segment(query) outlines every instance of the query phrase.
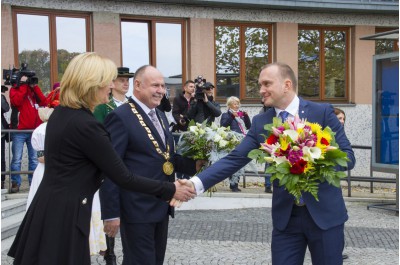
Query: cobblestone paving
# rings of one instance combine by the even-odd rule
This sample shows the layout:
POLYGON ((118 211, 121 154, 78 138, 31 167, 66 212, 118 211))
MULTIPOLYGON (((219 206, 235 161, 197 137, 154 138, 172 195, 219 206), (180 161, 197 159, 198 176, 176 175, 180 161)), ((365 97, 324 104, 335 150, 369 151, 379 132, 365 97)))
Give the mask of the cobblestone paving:
MULTIPOLYGON (((271 264, 270 244, 272 228, 270 208, 247 208, 249 209, 226 210, 204 210, 176 211, 176 218, 170 221, 169 236, 165 264, 171 265, 186 264, 208 264, 212 265, 249 264, 259 265, 271 264)), ((366 210, 367 203, 351 202, 346 204, 349 214, 349 220, 345 226, 345 234, 346 244, 344 252, 349 255, 349 259, 345 260, 344 264, 376 265, 386 264, 390 265, 398 264, 399 254, 399 241, 398 218, 393 212, 377 209, 366 210)), ((118 237, 115 244, 118 256, 118 264, 122 263, 121 243, 118 237)), ((93 256, 91 264, 105 264, 101 256, 93 256)), ((2 264, 12 264, 12 260, 2 253, 2 264)), ((307 253, 304 264, 312 264, 309 253, 307 253)))

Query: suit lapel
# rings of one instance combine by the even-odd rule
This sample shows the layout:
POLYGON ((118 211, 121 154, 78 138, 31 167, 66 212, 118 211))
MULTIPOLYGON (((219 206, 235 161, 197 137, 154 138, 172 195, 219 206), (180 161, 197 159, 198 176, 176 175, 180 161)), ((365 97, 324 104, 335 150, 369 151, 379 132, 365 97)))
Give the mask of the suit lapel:
POLYGON ((307 101, 306 101, 299 97, 300 101, 299 105, 299 109, 298 114, 301 119, 305 119, 309 116, 308 114, 309 110, 307 101))

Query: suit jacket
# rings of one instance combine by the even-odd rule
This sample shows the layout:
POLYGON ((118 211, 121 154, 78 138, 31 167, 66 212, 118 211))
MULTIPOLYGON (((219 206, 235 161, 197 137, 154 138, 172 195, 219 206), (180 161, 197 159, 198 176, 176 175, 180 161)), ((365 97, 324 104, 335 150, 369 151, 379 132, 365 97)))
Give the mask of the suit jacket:
POLYGON ((160 201, 166 201, 171 199, 175 191, 174 185, 168 182, 152 181, 148 179, 135 176, 125 167, 110 142, 109 136, 102 124, 97 121, 89 110, 81 109, 75 109, 59 106, 54 111, 47 124, 45 144, 44 150, 46 159, 44 177, 22 222, 13 244, 8 254, 15 258, 14 264, 43 264, 47 265, 57 264, 61 265, 90 264, 89 240, 90 224, 93 196, 102 183, 102 172, 107 173, 118 184, 135 191, 144 192, 158 196, 160 201))
MULTIPOLYGON (((276 116, 275 108, 271 108, 264 113, 256 115, 253 119, 251 127, 243 141, 227 156, 217 162, 212 166, 199 174, 198 176, 206 189, 228 177, 248 163, 250 160, 247 156, 250 151, 260 147, 260 143, 264 141, 262 134, 267 135, 264 125, 272 122, 272 118, 276 116)), ((348 218, 341 190, 324 182, 319 185, 319 201, 318 203, 310 193, 304 193, 303 198, 312 217, 316 224, 322 229, 328 229, 344 223, 348 218)), ((300 118, 306 118, 310 122, 319 123, 323 128, 329 126, 336 134, 336 140, 341 150, 347 153, 349 159, 348 168, 353 169, 355 162, 355 157, 349 141, 346 136, 344 130, 333 111, 333 107, 329 104, 320 104, 304 100, 300 98, 299 114, 300 118)), ((284 230, 288 223, 294 202, 293 196, 288 193, 284 188, 278 186, 277 179, 273 184, 272 214, 273 226, 279 230, 284 230)), ((344 167, 339 170, 346 170, 344 167)))
MULTIPOLYGON (((170 181, 171 182, 175 180, 175 175, 168 176, 164 173, 162 168, 165 158, 157 152, 145 129, 140 123, 137 117, 132 111, 130 104, 123 104, 108 115, 105 120, 105 127, 109 131, 114 148, 121 157, 129 170, 135 174, 154 180, 170 181)), ((103 184, 100 190, 101 208, 103 220, 119 217, 130 223, 152 223, 161 221, 169 213, 173 213, 168 203, 155 197, 130 191, 126 189, 117 187, 110 179, 106 179, 103 184)), ((190 159, 184 158, 179 155, 175 154, 173 137, 168 128, 168 121, 164 113, 156 108, 156 113, 164 125, 165 135, 166 141, 170 149, 170 160, 174 165, 175 170, 191 175, 195 175, 195 161, 190 159)), ((158 143, 162 152, 166 151, 166 147, 149 117, 132 98, 128 101, 134 104, 137 110, 142 117, 145 123, 158 143)))
POLYGON ((97 105, 93 113, 96 119, 102 123, 103 123, 106 116, 117 107, 112 97, 111 95, 109 103, 97 105))

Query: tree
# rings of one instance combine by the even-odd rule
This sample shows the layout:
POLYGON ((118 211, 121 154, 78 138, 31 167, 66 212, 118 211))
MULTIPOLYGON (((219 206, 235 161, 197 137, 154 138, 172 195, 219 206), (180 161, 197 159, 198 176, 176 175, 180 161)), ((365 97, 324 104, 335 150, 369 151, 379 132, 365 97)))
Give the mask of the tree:
MULTIPOLYGON (((217 90, 227 89, 231 90, 240 85, 246 87, 245 96, 250 98, 259 97, 258 84, 258 77, 261 67, 268 62, 268 29, 260 27, 232 26, 217 26, 215 30, 216 38, 216 68, 218 85, 217 90), (240 84, 240 75, 245 74, 245 84, 240 84), (225 74, 229 74, 230 78, 218 78, 218 77, 225 74), (240 69, 241 61, 242 59, 244 61, 245 69, 240 69), (243 52, 240 48, 243 41, 245 44, 245 49, 243 52), (244 31, 244 40, 240 40, 241 31, 244 31)), ((224 94, 232 94, 227 92, 224 94)))

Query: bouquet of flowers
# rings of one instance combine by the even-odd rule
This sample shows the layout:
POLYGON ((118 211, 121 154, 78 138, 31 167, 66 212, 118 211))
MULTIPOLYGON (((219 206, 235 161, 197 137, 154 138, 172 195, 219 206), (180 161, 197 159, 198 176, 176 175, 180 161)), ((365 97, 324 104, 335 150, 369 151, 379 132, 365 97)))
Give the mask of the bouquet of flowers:
MULTIPOLYGON (((240 143, 244 136, 236 132, 232 131, 228 128, 219 126, 214 123, 208 126, 205 121, 202 124, 191 121, 189 124, 188 131, 182 133, 176 148, 178 153, 185 157, 188 157, 197 160, 201 159, 209 161, 209 165, 217 161, 228 154, 230 152, 240 143)), ((208 192, 210 193, 216 191, 215 187, 212 187, 208 192)), ((204 170, 204 167, 198 172, 199 173, 204 170)), ((240 172, 235 173, 240 175, 240 172)))
POLYGON ((297 116, 293 118, 289 118, 283 123, 280 118, 275 117, 272 124, 265 125, 265 129, 270 132, 265 141, 259 149, 252 150, 248 156, 260 163, 270 163, 265 172, 272 174, 271 181, 278 179, 280 186, 284 185, 286 190, 295 197, 296 202, 298 203, 303 192, 310 192, 318 202, 318 184, 325 181, 336 187, 340 187, 340 179, 346 176, 345 172, 335 170, 335 165, 346 167, 348 159, 346 153, 338 149, 338 146, 335 140, 335 133, 328 127, 322 129, 321 125, 302 120, 297 116))

